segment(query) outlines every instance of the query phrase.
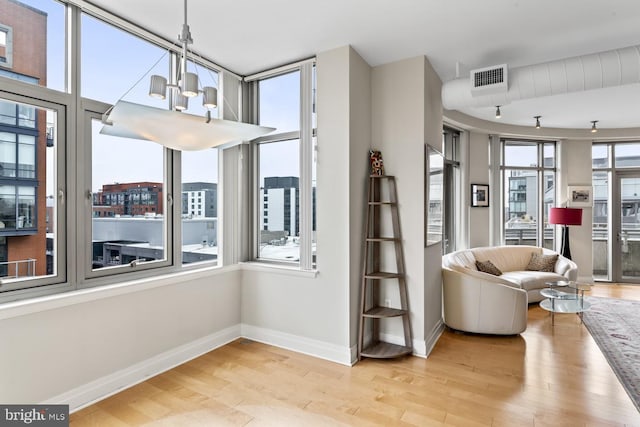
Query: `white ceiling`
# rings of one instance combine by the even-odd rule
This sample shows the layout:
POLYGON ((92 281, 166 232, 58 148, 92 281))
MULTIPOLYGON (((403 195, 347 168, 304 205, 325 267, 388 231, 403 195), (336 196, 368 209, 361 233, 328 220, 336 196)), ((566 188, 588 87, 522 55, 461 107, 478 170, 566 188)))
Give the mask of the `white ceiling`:
MULTIPOLYGON (((511 68, 640 44, 640 1, 630 0, 392 0, 188 0, 188 21, 194 41, 192 49, 242 76, 309 57, 319 52, 350 44, 372 67, 421 54, 426 56, 443 82, 456 78, 456 63, 463 78, 472 69, 506 63, 511 68)), ((590 120, 598 120, 601 128, 640 127, 640 84, 516 102, 502 108, 502 123, 532 125, 534 115, 542 115, 542 125, 562 128, 581 128, 590 126, 590 120)), ((89 0, 95 4, 172 41, 176 40, 184 18, 182 0, 89 0)), ((467 115, 494 121, 495 108, 461 110, 467 115)))

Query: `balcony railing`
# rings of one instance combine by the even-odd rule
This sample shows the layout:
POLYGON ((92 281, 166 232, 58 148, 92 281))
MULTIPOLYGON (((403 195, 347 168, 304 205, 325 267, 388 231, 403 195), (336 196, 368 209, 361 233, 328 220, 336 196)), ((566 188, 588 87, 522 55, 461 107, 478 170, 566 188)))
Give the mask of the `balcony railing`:
POLYGON ((25 277, 31 277, 35 276, 36 264, 36 259, 26 259, 24 260, 14 261, 0 262, 0 277, 4 278, 15 279, 25 277))

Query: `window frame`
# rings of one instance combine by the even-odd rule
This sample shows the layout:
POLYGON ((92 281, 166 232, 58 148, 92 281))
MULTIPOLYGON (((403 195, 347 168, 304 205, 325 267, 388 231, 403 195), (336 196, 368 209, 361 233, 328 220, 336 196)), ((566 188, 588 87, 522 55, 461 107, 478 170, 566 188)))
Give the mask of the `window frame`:
POLYGON ((85 166, 79 175, 84 175, 78 183, 79 194, 85 196, 78 202, 78 214, 83 224, 79 245, 79 255, 82 254, 79 270, 83 273, 83 279, 82 286, 92 286, 92 279, 114 276, 131 273, 139 273, 171 266, 175 264, 174 255, 174 232, 176 228, 174 222, 174 213, 175 207, 173 201, 174 187, 173 164, 174 156, 171 150, 163 146, 163 168, 164 172, 163 193, 163 204, 164 208, 163 219, 163 225, 164 259, 159 260, 135 262, 96 269, 92 267, 93 242, 92 237, 93 210, 92 171, 92 133, 94 120, 101 120, 107 109, 97 112, 87 108, 84 112, 83 128, 84 142, 83 157, 85 166), (88 182, 90 187, 86 188, 88 182))
POLYGON ((313 249, 313 226, 315 221, 313 202, 315 198, 312 178, 315 159, 316 143, 316 130, 313 126, 314 121, 315 89, 315 58, 246 77, 246 81, 251 82, 254 95, 252 99, 252 109, 255 119, 255 123, 259 125, 259 81, 299 71, 300 75, 300 93, 299 130, 272 134, 251 141, 252 175, 251 220, 252 237, 251 260, 266 264, 288 266, 295 266, 302 270, 313 270, 318 268, 313 249), (260 194, 259 148, 261 144, 289 141, 299 139, 299 211, 300 261, 294 261, 259 258, 260 238, 260 233, 264 228, 264 224, 260 220, 260 212, 264 210, 264 196, 260 194))
MULTIPOLYGON (((0 98, 19 104, 27 104, 33 106, 37 109, 51 110, 56 113, 56 169, 55 178, 56 186, 55 190, 57 199, 55 228, 56 232, 55 241, 55 265, 54 274, 17 279, 0 279, 0 304, 7 299, 11 300, 37 296, 46 293, 58 291, 62 289, 68 290, 67 275, 68 244, 69 238, 67 231, 67 209, 66 199, 68 190, 67 183, 71 171, 67 170, 68 143, 66 139, 67 107, 63 104, 37 98, 32 94, 28 96, 5 92, 0 81, 0 98)), ((14 235, 31 235, 38 229, 37 216, 39 212, 37 208, 37 178, 20 179, 15 176, 8 185, 16 186, 16 202, 18 198, 18 187, 23 186, 33 187, 36 191, 36 225, 27 229, 16 227, 14 235), (24 233, 19 232, 24 229, 24 233)), ((16 203, 16 213, 19 208, 16 203)), ((36 166, 38 161, 43 161, 36 159, 36 166)))
MULTIPOLYGON (((544 208, 545 178, 550 171, 553 175, 554 181, 554 199, 552 203, 554 206, 558 199, 558 178, 557 174, 558 150, 558 145, 556 141, 544 140, 533 140, 517 138, 508 138, 504 137, 500 139, 500 191, 500 237, 502 244, 507 244, 506 235, 506 231, 505 204, 505 190, 508 186, 506 173, 510 170, 523 170, 535 172, 536 190, 536 213, 537 217, 535 234, 536 238, 535 246, 544 247, 545 237, 545 220, 546 214, 544 208), (515 165, 511 166, 505 164, 505 149, 507 145, 518 146, 536 145, 536 166, 519 166, 515 165), (552 167, 546 167, 544 163, 545 147, 552 144, 554 152, 554 161, 552 167)), ((549 227, 551 231, 551 247, 555 249, 556 236, 555 227, 549 227)))
POLYGON ((3 68, 13 68, 13 28, 4 24, 0 23, 0 32, 5 33, 5 43, 3 44, 5 52, 5 56, 0 56, 0 58, 4 58, 4 61, 0 61, 3 68))
MULTIPOLYGON (((91 273, 91 262, 84 263, 91 255, 85 250, 91 243, 91 216, 85 214, 91 211, 91 195, 84 191, 92 167, 85 162, 91 156, 87 144, 87 114, 98 118, 112 106, 96 100, 84 98, 80 95, 81 57, 81 20, 84 13, 170 52, 167 66, 172 67, 180 53, 178 46, 96 6, 89 4, 82 5, 62 0, 65 19, 65 49, 64 88, 41 86, 38 81, 4 67, 0 68, 0 97, 8 101, 53 110, 57 113, 56 128, 46 129, 48 146, 55 141, 57 158, 56 183, 57 210, 55 228, 55 276, 43 276, 25 281, 11 283, 7 280, 0 284, 0 303, 62 293, 85 288, 124 283, 134 285, 138 279, 148 279, 188 270, 201 271, 213 268, 210 262, 182 264, 180 247, 181 243, 180 202, 166 204, 165 220, 167 232, 165 261, 152 266, 141 264, 134 268, 127 268, 96 274, 91 273)), ((165 195, 180 195, 180 152, 164 148, 164 166, 168 171, 165 195)), ((198 56, 190 60, 198 64, 199 70, 210 70, 216 73, 220 102, 224 97, 224 77, 241 80, 241 77, 207 59, 198 56)), ((218 229, 219 256, 215 267, 223 267, 222 228, 221 224, 218 229)), ((223 156, 219 156, 218 187, 223 186, 223 156)), ((223 217, 222 191, 218 191, 218 218, 223 217)), ((131 76, 131 84, 140 76, 131 76)), ((222 108, 218 108, 218 117, 222 114, 222 108)), ((36 159, 42 163, 46 159, 36 159)))

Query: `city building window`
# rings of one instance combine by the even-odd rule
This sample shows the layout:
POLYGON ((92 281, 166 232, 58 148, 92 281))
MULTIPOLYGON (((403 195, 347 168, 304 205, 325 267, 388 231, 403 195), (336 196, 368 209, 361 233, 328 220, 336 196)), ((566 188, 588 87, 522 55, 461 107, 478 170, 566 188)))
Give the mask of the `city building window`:
POLYGON ((556 148, 553 142, 501 139, 501 164, 503 220, 502 234, 505 244, 520 245, 535 245, 553 249, 554 245, 554 228, 548 224, 548 217, 549 207, 555 206, 556 194, 555 186, 556 178, 556 148))
POLYGON ((11 27, 0 24, 0 67, 12 68, 12 31, 11 27))
POLYGON ((296 263, 303 269, 315 268, 315 172, 313 119, 314 67, 313 62, 305 62, 286 71, 253 80, 258 98, 256 109, 259 125, 277 127, 277 133, 258 139, 254 145, 255 172, 255 205, 257 230, 255 238, 255 258, 262 261, 272 261, 296 263))

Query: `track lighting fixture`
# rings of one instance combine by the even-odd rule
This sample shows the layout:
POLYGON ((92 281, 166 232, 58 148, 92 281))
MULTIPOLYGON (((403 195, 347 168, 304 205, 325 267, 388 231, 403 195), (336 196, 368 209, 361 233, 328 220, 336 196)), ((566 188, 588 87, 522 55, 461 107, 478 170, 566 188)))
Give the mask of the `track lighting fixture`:
POLYGON ((591 130, 592 133, 596 133, 598 130, 596 124, 599 121, 597 120, 593 120, 595 121, 591 121, 592 125, 591 130))
POLYGON ((540 118, 543 116, 537 115, 539 116, 534 116, 535 120, 536 118, 535 127, 536 129, 540 129, 541 125, 540 122, 540 118))
POLYGON ((496 105, 496 112, 495 117, 496 119, 500 119, 501 117, 501 112, 499 104, 497 107, 496 105))

